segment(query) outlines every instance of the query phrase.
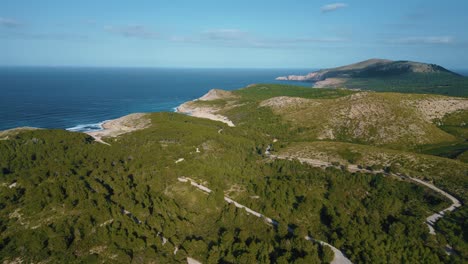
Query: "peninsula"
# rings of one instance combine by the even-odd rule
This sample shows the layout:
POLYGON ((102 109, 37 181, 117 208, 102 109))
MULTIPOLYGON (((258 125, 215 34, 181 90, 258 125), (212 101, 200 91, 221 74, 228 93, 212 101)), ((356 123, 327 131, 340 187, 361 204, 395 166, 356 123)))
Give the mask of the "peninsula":
POLYGON ((315 88, 344 88, 380 91, 389 91, 411 93, 430 93, 461 96, 468 96, 468 92, 466 88, 468 84, 468 78, 448 70, 439 65, 408 61, 395 61, 383 59, 370 59, 358 63, 327 69, 312 72, 306 75, 293 75, 277 77, 277 80, 299 81, 304 82, 311 82, 315 88))

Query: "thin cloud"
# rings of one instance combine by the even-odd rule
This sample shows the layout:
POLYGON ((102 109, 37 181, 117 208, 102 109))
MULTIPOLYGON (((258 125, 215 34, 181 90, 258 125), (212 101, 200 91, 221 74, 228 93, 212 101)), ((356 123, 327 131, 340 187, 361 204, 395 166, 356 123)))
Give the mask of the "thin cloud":
POLYGON ((159 33, 156 32, 144 26, 140 25, 132 25, 130 26, 118 26, 120 27, 113 26, 105 27, 105 30, 108 32, 120 35, 127 38, 153 39, 159 38, 159 33))
POLYGON ((169 38, 170 41, 184 43, 202 43, 200 42, 208 43, 212 42, 223 43, 228 43, 243 42, 252 40, 254 37, 244 31, 237 29, 209 29, 211 30, 206 30, 197 34, 189 36, 173 36, 169 38))
POLYGON ((395 28, 400 30, 413 29, 421 26, 421 24, 410 22, 406 22, 402 21, 404 22, 398 22, 382 24, 386 27, 393 28, 391 29, 395 28))
POLYGON ((332 12, 340 9, 348 7, 348 5, 344 3, 335 3, 331 4, 325 5, 321 7, 321 12, 324 13, 332 12))
POLYGON ((192 36, 174 36, 169 38, 170 41, 180 43, 186 43, 204 45, 213 45, 226 47, 241 48, 279 49, 290 48, 311 45, 311 44, 328 43, 332 43, 347 42, 347 39, 339 38, 322 38, 312 37, 290 38, 269 38, 255 35, 243 30, 235 29, 214 29, 210 30, 207 30, 192 36))
POLYGON ((388 40, 387 43, 398 44, 414 45, 421 44, 431 45, 429 44, 437 45, 444 45, 451 44, 455 43, 455 38, 451 36, 429 36, 425 37, 409 37, 396 39, 388 40))
POLYGON ((76 34, 64 33, 35 33, 31 34, 28 34, 22 35, 26 38, 42 40, 87 40, 89 36, 85 35, 76 34))
POLYGON ((170 36, 168 40, 172 42, 187 43, 196 43, 200 42, 200 39, 197 39, 193 37, 189 36, 170 36))
POLYGON ((410 21, 419 21, 424 20, 430 17, 431 16, 427 13, 423 12, 411 12, 413 13, 409 13, 403 16, 403 19, 410 21))
POLYGON ((432 21, 434 17, 436 17, 436 14, 429 10, 424 10, 418 9, 420 10, 414 10, 401 16, 394 21, 393 22, 384 24, 385 26, 395 28, 401 29, 406 30, 404 29, 423 27, 427 24, 428 20, 432 21))
POLYGON ((298 38, 294 39, 284 40, 291 43, 332 43, 347 42, 350 40, 343 38, 298 38))
POLYGON ((97 25, 97 21, 92 19, 87 19, 83 21, 83 24, 91 26, 95 26, 97 25))
POLYGON ((23 24, 16 20, 2 17, 0 17, 0 26, 8 28, 17 28, 22 26, 23 24))
POLYGON ((83 35, 67 33, 44 33, 24 32, 20 32, 14 31, 16 32, 6 32, 0 33, 0 39, 13 39, 36 40, 59 40, 76 41, 80 41, 89 39, 87 35, 83 35))
POLYGON ((242 31, 237 29, 217 29, 215 30, 209 30, 202 33, 202 36, 209 39, 214 40, 219 40, 228 41, 244 39, 248 36, 247 32, 242 31))

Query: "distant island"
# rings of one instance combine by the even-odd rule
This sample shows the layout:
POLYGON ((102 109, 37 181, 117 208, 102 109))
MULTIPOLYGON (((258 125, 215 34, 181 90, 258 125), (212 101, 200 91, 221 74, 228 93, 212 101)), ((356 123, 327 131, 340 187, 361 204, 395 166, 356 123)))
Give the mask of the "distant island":
POLYGON ((431 93, 460 96, 468 96, 468 78, 462 76, 446 69, 440 65, 408 61, 395 61, 383 59, 371 59, 360 62, 344 66, 329 69, 325 69, 312 72, 306 75, 296 75, 282 76, 275 79, 292 81, 313 82, 315 88, 344 88, 368 90, 405 92, 416 93, 431 93))

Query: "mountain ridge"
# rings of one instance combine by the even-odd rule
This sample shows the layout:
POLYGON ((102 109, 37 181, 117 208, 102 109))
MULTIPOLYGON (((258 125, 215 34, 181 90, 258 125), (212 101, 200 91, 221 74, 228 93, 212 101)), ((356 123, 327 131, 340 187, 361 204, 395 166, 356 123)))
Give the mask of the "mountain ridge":
POLYGON ((348 65, 311 72, 305 75, 292 75, 277 77, 276 80, 289 81, 314 82, 314 88, 344 88, 379 91, 394 92, 419 93, 429 93, 460 96, 468 97, 468 78, 447 69, 439 65, 434 64, 402 60, 375 59, 375 58, 348 65))
POLYGON ((328 78, 339 78, 362 77, 374 77, 384 75, 396 75, 410 72, 415 73, 432 73, 443 72, 458 76, 461 76, 454 72, 450 71, 439 65, 403 60, 396 61, 384 59, 373 58, 367 60, 343 66, 332 68, 324 69, 312 72, 304 76, 298 75, 292 75, 275 78, 278 80, 287 80, 310 81, 316 82, 324 80, 328 78))

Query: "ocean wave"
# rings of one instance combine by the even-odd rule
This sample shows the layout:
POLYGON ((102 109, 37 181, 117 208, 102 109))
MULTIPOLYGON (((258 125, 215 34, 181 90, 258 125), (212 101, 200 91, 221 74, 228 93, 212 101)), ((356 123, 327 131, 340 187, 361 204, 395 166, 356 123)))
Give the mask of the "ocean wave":
POLYGON ((87 124, 81 124, 70 128, 66 128, 67 131, 78 132, 90 132, 103 130, 103 129, 102 125, 107 121, 103 121, 103 122, 87 124))

